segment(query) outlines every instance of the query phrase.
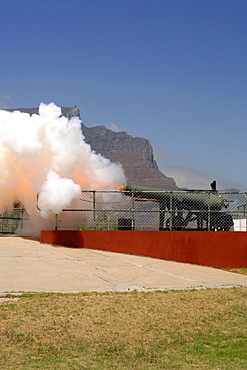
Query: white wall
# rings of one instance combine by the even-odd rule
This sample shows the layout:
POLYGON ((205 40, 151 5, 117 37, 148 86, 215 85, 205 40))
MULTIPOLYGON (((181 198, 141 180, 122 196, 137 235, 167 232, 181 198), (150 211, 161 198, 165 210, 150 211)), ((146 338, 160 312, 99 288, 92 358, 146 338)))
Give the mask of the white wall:
POLYGON ((234 224, 234 231, 246 231, 246 219, 235 219, 233 220, 234 224))

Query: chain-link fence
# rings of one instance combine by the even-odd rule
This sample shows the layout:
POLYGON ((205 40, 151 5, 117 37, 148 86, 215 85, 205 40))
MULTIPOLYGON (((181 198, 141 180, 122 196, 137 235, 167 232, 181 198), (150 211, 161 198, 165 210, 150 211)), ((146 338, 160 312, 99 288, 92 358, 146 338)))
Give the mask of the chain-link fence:
POLYGON ((74 200, 70 207, 64 210, 56 216, 56 229, 99 230, 199 230, 226 231, 231 230, 242 231, 246 231, 247 208, 246 210, 247 193, 241 192, 234 193, 230 192, 198 191, 189 191, 82 191, 80 199, 74 200))
POLYGON ((12 209, 10 209, 0 214, 0 235, 8 235, 15 234, 18 228, 22 229, 23 225, 23 222, 28 219, 28 216, 24 208, 20 206, 19 208, 19 206, 12 209))

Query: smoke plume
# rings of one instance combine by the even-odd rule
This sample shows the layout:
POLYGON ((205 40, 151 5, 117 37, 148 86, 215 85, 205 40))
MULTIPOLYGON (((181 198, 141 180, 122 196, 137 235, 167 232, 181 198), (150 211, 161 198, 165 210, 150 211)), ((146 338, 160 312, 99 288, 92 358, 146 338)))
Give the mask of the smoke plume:
POLYGON ((125 176, 121 165, 114 163, 91 150, 90 146, 84 140, 81 130, 81 122, 78 117, 74 117, 70 120, 61 115, 61 108, 52 103, 48 105, 41 103, 39 109, 39 114, 30 115, 19 111, 10 112, 0 109, 0 213, 13 207, 13 203, 18 201, 23 204, 29 216, 29 221, 23 231, 27 235, 37 236, 41 228, 48 228, 53 225, 54 213, 58 213, 64 208, 70 205, 73 199, 80 197, 81 190, 112 188, 113 184, 125 183, 125 176), (39 206, 42 211, 38 210, 36 206, 37 193, 39 193, 39 206))

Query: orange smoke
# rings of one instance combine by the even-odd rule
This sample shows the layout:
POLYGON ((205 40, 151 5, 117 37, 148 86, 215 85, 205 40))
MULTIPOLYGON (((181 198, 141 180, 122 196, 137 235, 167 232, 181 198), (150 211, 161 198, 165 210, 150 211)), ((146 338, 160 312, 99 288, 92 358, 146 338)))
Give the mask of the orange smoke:
POLYGON ((114 185, 116 188, 122 191, 125 190, 125 187, 121 185, 114 185))

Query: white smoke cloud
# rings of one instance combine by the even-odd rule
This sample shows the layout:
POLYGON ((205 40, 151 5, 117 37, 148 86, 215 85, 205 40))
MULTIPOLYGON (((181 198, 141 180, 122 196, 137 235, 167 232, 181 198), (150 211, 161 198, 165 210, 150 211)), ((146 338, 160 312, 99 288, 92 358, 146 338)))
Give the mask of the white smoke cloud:
POLYGON ((52 102, 48 105, 41 103, 39 109, 39 115, 31 115, 17 111, 11 112, 0 110, 0 195, 0 212, 13 207, 13 203, 17 200, 23 204, 27 211, 30 219, 25 231, 30 235, 37 234, 43 227, 49 227, 54 218, 51 212, 58 213, 70 204, 72 200, 79 197, 81 189, 99 189, 110 188, 115 184, 125 184, 125 177, 121 165, 112 162, 91 150, 90 146, 84 140, 81 130, 81 122, 78 117, 74 117, 70 120, 61 115, 61 109, 52 102), (39 207, 43 209, 41 213, 36 207, 36 201, 37 193, 39 193, 39 207))
POLYGON ((39 194, 39 198, 38 205, 41 211, 41 215, 46 218, 49 214, 49 211, 56 213, 59 213, 64 208, 68 207, 71 203, 73 199, 79 198, 81 193, 81 189, 80 185, 74 183, 73 180, 66 178, 61 178, 56 172, 50 171, 47 176, 47 178, 42 187, 42 191, 39 194))

